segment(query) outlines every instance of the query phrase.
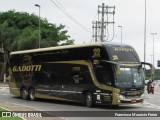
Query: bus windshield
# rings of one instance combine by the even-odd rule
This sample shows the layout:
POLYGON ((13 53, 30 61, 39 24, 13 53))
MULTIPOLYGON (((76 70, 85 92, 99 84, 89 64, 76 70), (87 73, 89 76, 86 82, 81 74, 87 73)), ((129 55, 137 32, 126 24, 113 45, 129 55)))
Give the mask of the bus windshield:
POLYGON ((133 88, 140 87, 144 85, 144 81, 142 72, 143 72, 141 68, 120 68, 120 72, 121 72, 120 76, 118 76, 117 80, 115 82, 116 87, 121 88, 133 88))

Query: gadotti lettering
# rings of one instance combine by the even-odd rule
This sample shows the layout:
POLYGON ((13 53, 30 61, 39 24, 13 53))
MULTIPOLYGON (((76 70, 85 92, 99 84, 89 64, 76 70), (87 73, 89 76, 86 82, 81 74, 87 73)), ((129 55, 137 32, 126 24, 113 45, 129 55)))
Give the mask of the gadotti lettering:
POLYGON ((14 71, 12 72, 17 72, 30 71, 40 71, 41 69, 41 65, 29 65, 25 66, 14 66, 12 70, 14 71))

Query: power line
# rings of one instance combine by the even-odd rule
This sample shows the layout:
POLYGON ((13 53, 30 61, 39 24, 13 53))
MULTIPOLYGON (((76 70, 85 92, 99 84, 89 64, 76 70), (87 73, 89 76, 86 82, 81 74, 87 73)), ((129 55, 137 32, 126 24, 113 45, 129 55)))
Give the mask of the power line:
POLYGON ((97 16, 98 16, 98 12, 96 12, 96 14, 93 20, 94 22, 97 16))
POLYGON ((49 0, 60 10, 70 19, 78 25, 85 30, 90 33, 92 33, 89 29, 80 23, 68 12, 67 11, 62 5, 61 3, 56 0, 56 2, 60 5, 57 5, 53 0, 49 0))

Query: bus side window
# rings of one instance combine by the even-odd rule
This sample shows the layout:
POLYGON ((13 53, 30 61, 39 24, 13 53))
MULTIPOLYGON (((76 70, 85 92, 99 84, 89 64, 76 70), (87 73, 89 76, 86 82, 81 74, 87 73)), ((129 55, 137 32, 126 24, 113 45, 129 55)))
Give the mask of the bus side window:
POLYGON ((81 72, 75 72, 71 75, 72 77, 72 83, 75 84, 84 84, 85 82, 85 78, 84 80, 83 73, 81 72))
POLYGON ((98 82, 99 82, 106 85, 112 85, 112 81, 113 79, 111 73, 107 71, 98 71, 97 70, 96 75, 98 82))
POLYGON ((56 72, 55 71, 53 75, 52 73, 52 78, 53 76, 52 81, 54 82, 51 82, 55 85, 60 85, 61 83, 60 79, 61 77, 60 73, 56 72))
POLYGON ((112 85, 112 81, 110 81, 114 78, 111 77, 111 73, 106 71, 103 71, 102 74, 102 79, 106 85, 112 85))
POLYGON ((70 83, 70 76, 68 72, 55 72, 51 74, 50 78, 52 82, 52 84, 57 85, 69 85, 70 83))
POLYGON ((69 85, 71 81, 70 80, 70 76, 69 72, 62 72, 61 74, 61 78, 60 78, 62 85, 69 85))

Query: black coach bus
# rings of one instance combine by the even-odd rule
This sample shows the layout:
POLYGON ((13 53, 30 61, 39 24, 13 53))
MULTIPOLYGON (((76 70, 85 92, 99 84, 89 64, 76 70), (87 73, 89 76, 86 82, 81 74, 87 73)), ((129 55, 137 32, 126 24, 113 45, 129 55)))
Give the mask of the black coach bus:
POLYGON ((11 93, 24 99, 34 100, 37 98, 43 98, 60 100, 67 101, 71 101, 80 102, 85 105, 89 107, 95 104, 116 105, 125 103, 130 104, 135 103, 139 103, 143 101, 144 87, 144 74, 142 66, 144 64, 148 64, 153 72, 152 64, 141 62, 136 52, 131 46, 123 44, 107 43, 89 43, 91 44, 74 45, 62 46, 29 50, 13 52, 10 55, 10 81, 9 79, 10 91, 11 93))

